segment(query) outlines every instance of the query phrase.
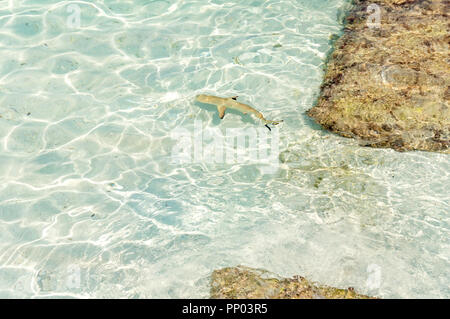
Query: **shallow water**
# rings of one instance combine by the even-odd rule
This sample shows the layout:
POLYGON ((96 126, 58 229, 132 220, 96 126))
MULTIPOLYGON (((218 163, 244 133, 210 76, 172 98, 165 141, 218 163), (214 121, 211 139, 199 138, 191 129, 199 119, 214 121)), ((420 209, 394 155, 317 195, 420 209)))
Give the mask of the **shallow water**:
MULTIPOLYGON (((223 1, 56 1, 0 1, 0 297, 145 297, 149 298, 208 297, 209 276, 214 269, 241 264, 263 268, 285 277, 299 274, 320 283, 340 287, 353 286, 359 292, 384 297, 450 297, 449 252, 450 161, 448 155, 420 152, 400 153, 390 150, 361 148, 356 141, 335 136, 320 129, 305 114, 318 96, 325 59, 331 48, 330 35, 341 33, 341 20, 348 4, 344 0, 254 1, 246 5, 223 1), (194 102, 194 96, 201 93, 239 97, 271 119, 285 120, 269 134, 278 139, 279 156, 272 167, 260 162, 209 163, 200 156, 183 163, 174 162, 173 150, 181 142, 172 135, 181 128, 194 134, 198 125, 207 133, 207 129, 260 128, 260 123, 231 111, 220 121, 214 108, 194 102)), ((268 134, 265 128, 257 134, 268 134)))

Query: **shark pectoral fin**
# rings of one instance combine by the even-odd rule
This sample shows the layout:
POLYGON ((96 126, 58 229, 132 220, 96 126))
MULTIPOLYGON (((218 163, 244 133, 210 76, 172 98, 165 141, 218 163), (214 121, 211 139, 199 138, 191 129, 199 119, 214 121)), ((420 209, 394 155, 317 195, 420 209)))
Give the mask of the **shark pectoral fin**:
POLYGON ((270 124, 275 125, 277 125, 283 122, 283 120, 278 120, 280 121, 270 121, 270 124))
POLYGON ((217 106, 218 110, 220 119, 224 119, 223 118, 225 114, 226 106, 222 105, 219 105, 217 106))

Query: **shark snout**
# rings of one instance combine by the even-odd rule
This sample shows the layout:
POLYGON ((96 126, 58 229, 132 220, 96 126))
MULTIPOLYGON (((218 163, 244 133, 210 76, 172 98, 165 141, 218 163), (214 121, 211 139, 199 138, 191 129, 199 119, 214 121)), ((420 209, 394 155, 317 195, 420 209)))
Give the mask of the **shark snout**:
POLYGON ((202 103, 206 103, 208 100, 208 96, 206 95, 201 94, 196 96, 196 100, 202 103))

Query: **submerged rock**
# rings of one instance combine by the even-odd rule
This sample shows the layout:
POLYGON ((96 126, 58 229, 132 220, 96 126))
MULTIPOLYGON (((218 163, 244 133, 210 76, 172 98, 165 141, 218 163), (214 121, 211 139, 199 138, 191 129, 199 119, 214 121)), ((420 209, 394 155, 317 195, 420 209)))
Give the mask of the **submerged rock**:
POLYGON ((450 27, 448 16, 450 5, 449 0, 354 0, 354 7, 347 17, 347 22, 344 34, 335 44, 335 49, 329 60, 325 77, 317 105, 308 111, 308 115, 312 117, 325 128, 343 136, 359 138, 364 146, 381 147, 389 147, 399 151, 416 150, 437 151, 450 153, 450 75, 449 62, 450 27))
POLYGON ((300 276, 295 276, 292 278, 279 278, 275 275, 263 270, 255 269, 243 266, 236 266, 213 271, 211 278, 211 289, 210 294, 211 298, 220 299, 260 299, 264 298, 277 299, 375 299, 375 298, 355 293, 354 288, 342 289, 317 285, 300 276))

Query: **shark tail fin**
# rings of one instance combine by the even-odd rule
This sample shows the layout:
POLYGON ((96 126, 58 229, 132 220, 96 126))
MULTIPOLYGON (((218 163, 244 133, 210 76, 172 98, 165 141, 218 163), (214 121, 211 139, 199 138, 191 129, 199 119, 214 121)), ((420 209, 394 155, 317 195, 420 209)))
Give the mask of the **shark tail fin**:
POLYGON ((217 106, 218 110, 220 119, 224 119, 223 118, 225 114, 226 106, 222 105, 219 105, 217 106))

